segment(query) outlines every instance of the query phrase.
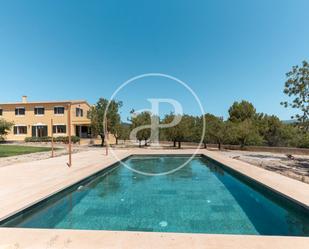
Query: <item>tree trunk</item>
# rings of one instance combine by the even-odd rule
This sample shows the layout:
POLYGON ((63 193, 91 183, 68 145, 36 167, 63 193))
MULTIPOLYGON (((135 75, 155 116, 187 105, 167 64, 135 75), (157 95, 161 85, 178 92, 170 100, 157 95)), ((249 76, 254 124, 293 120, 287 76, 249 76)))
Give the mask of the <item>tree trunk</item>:
POLYGON ((139 140, 139 148, 141 148, 141 140, 139 140))
POLYGON ((218 149, 221 150, 222 149, 221 142, 218 142, 218 149))
POLYGON ((117 146, 118 144, 118 137, 114 138, 117 140, 115 141, 117 146))
POLYGON ((147 144, 147 140, 145 138, 145 146, 149 145, 147 144))
POLYGON ((103 134, 104 135, 100 134, 101 140, 101 147, 105 146, 104 145, 105 139, 105 135, 103 134))
POLYGON ((240 143, 240 147, 242 151, 243 150, 245 146, 246 140, 247 139, 242 139, 240 143))
POLYGON ((178 141, 178 149, 182 148, 181 147, 181 141, 178 141))
POLYGON ((176 141, 174 139, 173 143, 173 147, 176 147, 176 141))
POLYGON ((206 150, 207 146, 207 143, 205 141, 204 143, 204 147, 206 150))

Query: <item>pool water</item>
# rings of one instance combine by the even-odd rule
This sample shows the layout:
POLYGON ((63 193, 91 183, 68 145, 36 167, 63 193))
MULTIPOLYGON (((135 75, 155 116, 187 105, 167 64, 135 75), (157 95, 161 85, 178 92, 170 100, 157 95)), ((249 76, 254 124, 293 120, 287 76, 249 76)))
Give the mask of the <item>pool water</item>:
MULTIPOLYGON (((73 187, 28 210, 6 221, 2 226, 37 228, 53 228, 78 229, 140 231, 171 232, 235 234, 309 236, 309 217, 308 212, 260 186, 255 189, 254 185, 231 172, 221 165, 209 159, 197 156, 183 168, 171 174, 158 176, 147 176, 136 173, 120 164, 114 166, 98 174, 89 181, 73 187)), ((185 162, 189 158, 186 156, 132 156, 125 161, 131 168, 148 172, 157 173, 170 170, 185 162)))

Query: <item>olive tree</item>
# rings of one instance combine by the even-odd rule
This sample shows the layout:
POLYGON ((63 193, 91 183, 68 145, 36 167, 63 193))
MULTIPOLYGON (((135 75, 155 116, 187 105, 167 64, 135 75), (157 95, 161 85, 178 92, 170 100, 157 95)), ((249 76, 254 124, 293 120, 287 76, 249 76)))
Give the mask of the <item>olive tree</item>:
POLYGON ((178 148, 182 148, 181 147, 182 142, 189 141, 189 142, 194 141, 194 132, 196 121, 194 116, 186 115, 187 114, 182 115, 176 114, 176 115, 172 113, 167 115, 163 118, 163 123, 168 124, 172 122, 175 118, 180 120, 180 122, 176 125, 172 127, 167 128, 166 127, 164 132, 165 136, 168 140, 173 141, 173 146, 176 147, 176 143, 178 143, 178 148))
POLYGON ((292 67, 291 71, 286 74, 287 79, 285 83, 284 89, 284 93, 292 99, 290 101, 280 102, 285 107, 291 107, 299 110, 300 113, 296 114, 297 115, 291 117, 292 119, 296 119, 304 130, 307 131, 309 130, 309 64, 307 61, 303 61, 301 66, 296 65, 292 67))
POLYGON ((0 141, 2 141, 6 138, 5 137, 9 132, 14 124, 13 122, 10 122, 3 119, 0 119, 0 141))
POLYGON ((96 136, 100 136, 101 140, 101 147, 102 145, 103 147, 106 134, 105 135, 106 130, 108 133, 117 134, 117 128, 121 121, 120 119, 119 110, 122 106, 122 102, 113 100, 112 101, 108 101, 108 100, 104 98, 100 98, 96 105, 92 106, 89 111, 88 113, 88 117, 91 121, 91 129, 92 135, 96 136), (104 124, 104 117, 106 117, 106 124, 104 124))
MULTIPOLYGON (((141 113, 134 115, 133 116, 131 119, 131 130, 133 130, 143 126, 150 125, 151 123, 151 116, 149 112, 141 112, 141 113)), ((145 143, 145 145, 146 147, 149 139, 150 139, 151 133, 151 129, 149 128, 143 128, 136 133, 136 137, 139 142, 139 147, 141 147, 141 143, 144 139, 145 143)), ((131 113, 134 113, 134 111, 131 111, 131 113)))
POLYGON ((205 114, 205 121, 206 125, 205 134, 206 138, 208 138, 210 142, 218 144, 218 149, 221 150, 222 145, 226 139, 227 135, 226 126, 224 121, 223 118, 214 116, 215 115, 209 114, 205 114))
POLYGON ((130 129, 131 131, 130 127, 130 124, 124 123, 121 123, 117 124, 115 129, 116 131, 115 135, 114 133, 116 140, 116 144, 118 144, 119 139, 124 140, 124 141, 129 139, 130 129))
POLYGON ((246 120, 239 122, 234 122, 228 121, 226 125, 227 125, 227 129, 229 132, 232 143, 238 144, 243 148, 247 145, 262 145, 263 141, 262 137, 259 133, 258 129, 253 119, 246 119, 246 120))

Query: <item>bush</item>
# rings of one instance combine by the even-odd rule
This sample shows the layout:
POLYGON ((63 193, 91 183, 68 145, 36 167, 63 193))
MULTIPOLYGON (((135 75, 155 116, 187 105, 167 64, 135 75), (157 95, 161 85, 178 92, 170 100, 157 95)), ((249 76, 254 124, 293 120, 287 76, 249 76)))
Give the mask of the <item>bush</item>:
POLYGON ((309 133, 306 134, 303 135, 303 137, 302 135, 300 140, 298 146, 298 147, 303 148, 309 148, 309 133))
POLYGON ((55 137, 54 140, 54 142, 63 143, 68 143, 68 137, 66 136, 58 136, 60 137, 55 137))
MULTIPOLYGON (((60 137, 55 137, 54 140, 56 142, 66 143, 66 145, 69 141, 69 137, 67 136, 58 136, 60 137)), ((80 138, 76 136, 71 136, 71 142, 74 143, 78 143, 80 140, 80 138)))
POLYGON ((75 143, 73 144, 78 143, 80 142, 80 137, 76 136, 72 136, 71 139, 72 143, 75 143))
POLYGON ((51 137, 45 136, 47 137, 27 137, 25 138, 25 142, 51 142, 51 137))
MULTIPOLYGON (((52 138, 48 136, 46 137, 27 137, 25 138, 25 142, 51 142, 52 138)), ((67 144, 69 140, 68 136, 60 136, 58 137, 54 137, 54 142, 62 143, 66 143, 67 144)), ((80 140, 80 138, 76 136, 71 136, 71 139, 72 143, 78 143, 80 140)))

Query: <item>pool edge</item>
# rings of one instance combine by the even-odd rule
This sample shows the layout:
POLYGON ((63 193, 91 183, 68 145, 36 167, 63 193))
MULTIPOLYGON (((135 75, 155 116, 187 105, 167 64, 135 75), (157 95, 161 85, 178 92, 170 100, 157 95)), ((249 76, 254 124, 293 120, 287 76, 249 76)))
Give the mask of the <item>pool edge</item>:
POLYGON ((50 248, 99 249, 105 248, 112 249, 117 249, 122 248, 133 249, 137 248, 144 249, 201 249, 269 249, 308 249, 309 237, 293 237, 241 235, 202 234, 174 233, 142 232, 138 232, 124 231, 126 232, 110 231, 78 230, 46 229, 34 229, 12 228, 0 228, 0 245, 7 246, 2 248, 50 248), (36 238, 34 246, 33 238, 36 238))
MULTIPOLYGON (((205 248, 205 244, 200 243, 210 243, 209 248, 233 248, 237 249, 248 248, 257 248, 261 249, 272 248, 281 248, 305 249, 309 241, 309 237, 275 236, 249 235, 230 235, 198 234, 189 234, 185 233, 181 234, 181 239, 177 236, 176 240, 170 233, 162 234, 157 238, 158 233, 154 233, 157 240, 165 240, 162 237, 173 240, 179 246, 175 246, 168 244, 160 247, 155 243, 151 245, 151 248, 183 248, 205 248), (190 239, 192 237, 201 239, 196 239, 194 243, 198 243, 193 246, 190 239), (188 242, 184 244, 180 243, 184 238, 188 242), (222 244, 222 240, 226 241, 222 244)), ((126 231, 122 232, 111 231, 75 230, 41 229, 0 228, 0 245, 4 243, 9 246, 14 246, 21 243, 33 243, 32 237, 40 237, 32 248, 39 248, 46 247, 46 243, 49 243, 54 240, 60 241, 65 244, 68 240, 75 244, 71 248, 86 248, 86 247, 76 246, 76 243, 87 246, 87 248, 102 248, 101 244, 97 243, 96 245, 88 246, 88 242, 95 240, 98 242, 98 238, 107 236, 109 240, 118 240, 120 236, 123 242, 126 241, 130 244, 132 239, 132 233, 146 243, 149 243, 143 239, 149 236, 142 232, 130 232, 126 231), (42 237, 45 241, 38 241, 42 237)), ((299 205, 297 198, 276 189, 266 183, 247 174, 244 175, 277 193, 286 197, 290 198, 299 205)), ((216 157, 210 156, 207 150, 207 153, 203 152, 198 153, 210 158, 236 171, 241 174, 243 173, 227 163, 223 159, 223 162, 216 157)), ((49 194, 51 196, 77 183, 86 179, 86 178, 103 170, 102 168, 69 185, 64 186, 60 189, 49 194)), ((144 154, 149 155, 154 155, 144 151, 141 153, 128 153, 122 160, 131 156, 144 154)), ((168 153, 178 155, 178 152, 164 150, 162 153, 154 153, 160 155, 168 153)), ((106 168, 110 167, 118 162, 114 162, 104 167, 106 168)), ((187 151, 183 152, 180 154, 193 154, 187 151)), ((116 246, 112 247, 106 246, 106 248, 121 248, 116 246)), ((256 166, 247 164, 254 168, 261 169, 256 166)), ((19 248, 28 248, 22 244, 19 248)), ((147 244, 140 248, 149 248, 147 244)), ((33 202, 27 205, 28 207, 33 206, 33 202)), ((309 206, 300 201, 301 205, 309 206)), ((297 180, 289 179, 292 183, 297 180)), ((8 213, 7 218, 13 216, 8 213)), ((234 163, 240 163, 236 159, 234 163)), ((63 243, 61 246, 53 248, 63 247, 63 243)), ((27 207, 24 207, 20 210, 23 210, 27 207)), ((133 246, 128 248, 137 248, 133 246)), ((280 177, 288 178, 281 175, 280 177)), ((7 248, 15 248, 13 247, 4 247, 7 248)), ((102 239, 101 243, 105 243, 102 239)), ((46 195, 43 200, 47 198, 46 195)))

